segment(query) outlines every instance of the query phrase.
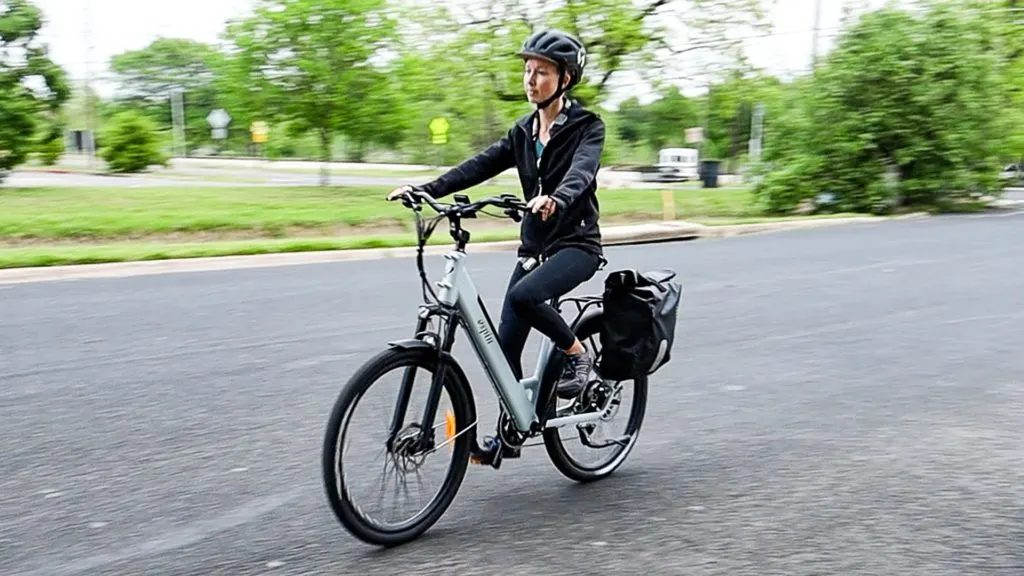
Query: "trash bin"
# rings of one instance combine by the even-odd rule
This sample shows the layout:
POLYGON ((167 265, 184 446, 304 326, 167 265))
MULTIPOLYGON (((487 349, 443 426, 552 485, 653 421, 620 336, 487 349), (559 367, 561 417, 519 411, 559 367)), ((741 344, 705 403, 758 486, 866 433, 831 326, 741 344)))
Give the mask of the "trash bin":
POLYGON ((704 188, 718 188, 718 173, 720 161, 714 160, 705 160, 701 162, 701 176, 704 188))

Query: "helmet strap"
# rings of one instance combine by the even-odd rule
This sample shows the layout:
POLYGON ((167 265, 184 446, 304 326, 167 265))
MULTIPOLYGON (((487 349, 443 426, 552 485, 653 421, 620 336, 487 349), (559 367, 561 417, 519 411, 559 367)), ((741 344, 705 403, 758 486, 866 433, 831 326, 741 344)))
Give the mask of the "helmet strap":
POLYGON ((565 89, 563 81, 565 74, 565 70, 564 66, 560 64, 558 67, 559 74, 558 87, 552 96, 536 105, 537 110, 541 110, 545 109, 564 95, 565 89))

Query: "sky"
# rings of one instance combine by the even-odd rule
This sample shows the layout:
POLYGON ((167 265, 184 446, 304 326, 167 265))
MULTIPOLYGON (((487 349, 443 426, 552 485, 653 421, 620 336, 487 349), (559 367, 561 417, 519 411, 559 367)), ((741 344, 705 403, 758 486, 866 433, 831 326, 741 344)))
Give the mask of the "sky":
MULTIPOLYGON (((102 77, 112 56, 125 51, 143 48, 158 36, 187 38, 207 42, 216 42, 227 20, 247 14, 251 0, 33 0, 43 12, 46 23, 42 31, 42 40, 49 44, 52 58, 67 70, 75 80, 84 79, 90 63, 93 77, 102 77)), ((810 63, 816 0, 762 0, 767 4, 774 3, 770 16, 774 26, 774 36, 750 41, 754 64, 767 68, 769 72, 785 76, 807 69, 810 63)), ((852 3, 856 8, 881 6, 886 0, 821 0, 819 51, 823 52, 831 46, 834 32, 840 23, 843 3, 852 3)), ((96 89, 104 96, 110 96, 110 85, 99 84, 96 89)), ((624 75, 619 81, 628 84, 635 81, 624 75)))

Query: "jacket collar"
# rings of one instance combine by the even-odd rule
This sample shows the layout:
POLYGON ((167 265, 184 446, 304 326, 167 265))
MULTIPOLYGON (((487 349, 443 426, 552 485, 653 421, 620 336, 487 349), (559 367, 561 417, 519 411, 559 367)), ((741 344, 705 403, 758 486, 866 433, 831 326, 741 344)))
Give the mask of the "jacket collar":
MULTIPOLYGON (((562 110, 556 117, 552 124, 550 131, 552 136, 565 128, 574 124, 584 116, 586 111, 575 102, 567 97, 563 97, 564 101, 564 105, 562 110)), ((516 123, 531 137, 535 136, 539 127, 539 111, 535 110, 534 111, 521 117, 516 123)))

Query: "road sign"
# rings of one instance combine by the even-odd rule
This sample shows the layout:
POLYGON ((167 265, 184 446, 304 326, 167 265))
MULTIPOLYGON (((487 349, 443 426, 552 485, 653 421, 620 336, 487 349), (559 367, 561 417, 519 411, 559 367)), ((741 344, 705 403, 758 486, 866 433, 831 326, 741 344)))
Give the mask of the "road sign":
POLYGON ((210 112, 207 117, 208 122, 212 128, 212 137, 215 139, 225 139, 227 136, 227 132, 226 128, 230 123, 232 118, 224 109, 215 109, 210 112))
POLYGON ((223 129, 228 126, 232 119, 230 115, 224 109, 216 109, 208 113, 207 120, 211 127, 215 129, 223 129))
POLYGON ((449 124, 443 117, 436 117, 429 124, 429 129, 432 136, 432 142, 439 145, 447 143, 447 132, 449 128, 449 124))
POLYGON ((269 129, 265 121, 255 121, 251 124, 250 129, 252 136, 252 141, 255 143, 267 143, 268 138, 269 129))

